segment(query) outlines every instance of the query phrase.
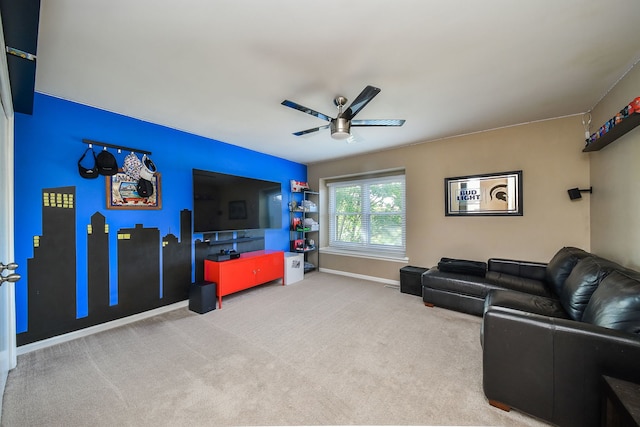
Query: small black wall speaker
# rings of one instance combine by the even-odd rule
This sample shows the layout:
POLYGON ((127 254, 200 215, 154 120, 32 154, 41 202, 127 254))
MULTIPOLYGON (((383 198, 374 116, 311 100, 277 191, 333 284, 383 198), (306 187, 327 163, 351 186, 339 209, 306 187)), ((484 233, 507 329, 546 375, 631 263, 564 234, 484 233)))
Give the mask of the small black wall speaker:
POLYGON ((592 193, 592 187, 588 188, 590 189, 586 189, 572 188, 567 190, 569 196, 571 200, 574 200, 582 198, 581 192, 585 192, 592 193))

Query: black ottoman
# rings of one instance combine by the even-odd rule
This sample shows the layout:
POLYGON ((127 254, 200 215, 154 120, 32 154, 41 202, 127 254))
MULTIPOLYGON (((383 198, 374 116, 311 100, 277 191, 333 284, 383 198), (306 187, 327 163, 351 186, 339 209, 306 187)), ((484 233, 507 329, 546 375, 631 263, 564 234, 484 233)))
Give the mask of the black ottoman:
POLYGON ((418 296, 422 296, 422 287, 421 276, 429 269, 425 268, 412 266, 406 266, 400 269, 400 290, 402 293, 406 293, 418 296))

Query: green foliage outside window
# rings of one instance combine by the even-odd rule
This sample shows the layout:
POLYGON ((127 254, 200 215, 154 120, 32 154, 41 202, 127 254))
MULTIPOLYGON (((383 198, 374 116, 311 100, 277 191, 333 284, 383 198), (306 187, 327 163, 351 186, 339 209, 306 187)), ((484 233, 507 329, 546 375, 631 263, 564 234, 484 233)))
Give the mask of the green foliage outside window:
POLYGON ((403 226, 404 210, 402 205, 404 198, 404 182, 388 181, 374 184, 361 184, 335 187, 334 197, 335 241, 344 243, 403 247, 403 226))

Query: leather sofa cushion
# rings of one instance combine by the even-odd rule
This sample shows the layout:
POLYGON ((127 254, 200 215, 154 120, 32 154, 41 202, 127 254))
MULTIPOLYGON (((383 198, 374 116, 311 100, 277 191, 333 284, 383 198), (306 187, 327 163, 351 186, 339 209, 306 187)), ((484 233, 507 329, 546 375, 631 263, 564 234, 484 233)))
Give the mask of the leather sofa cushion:
POLYGON ((569 317, 561 305, 559 300, 542 296, 530 295, 520 292, 505 290, 491 290, 486 297, 484 307, 484 313, 492 309, 511 309, 550 317, 568 319, 569 317))
POLYGON ((441 271, 435 267, 430 269, 422 275, 422 283, 423 287, 459 294, 468 295, 484 299, 489 289, 497 287, 493 283, 485 278, 466 274, 452 273, 441 271))
POLYGON ((508 274, 514 276, 525 277, 541 281, 545 281, 546 269, 547 263, 536 262, 516 260, 500 258, 490 258, 488 261, 488 270, 496 272, 508 274))
POLYGON ((581 249, 573 247, 563 247, 558 251, 547 265, 546 276, 546 280, 550 287, 558 296, 560 295, 565 281, 579 260, 590 255, 588 253, 581 249))
POLYGON ((604 327, 640 335, 640 279, 620 271, 614 270, 604 278, 592 296, 584 312, 582 321, 604 327))
POLYGON ((471 296, 484 299, 491 289, 506 289, 544 296, 553 296, 548 291, 544 283, 540 281, 507 275, 488 271, 485 277, 480 277, 466 274, 452 273, 441 271, 435 266, 422 275, 422 282, 423 288, 432 289, 452 293, 471 296))
POLYGON ((555 297, 555 295, 549 291, 544 282, 538 280, 492 271, 488 271, 485 277, 500 288, 527 293, 528 294, 549 297, 555 297))
POLYGON ((589 256, 578 261, 566 280, 559 295, 561 303, 564 308, 573 320, 582 320, 583 313, 594 292, 604 277, 614 268, 615 264, 594 256, 589 256))

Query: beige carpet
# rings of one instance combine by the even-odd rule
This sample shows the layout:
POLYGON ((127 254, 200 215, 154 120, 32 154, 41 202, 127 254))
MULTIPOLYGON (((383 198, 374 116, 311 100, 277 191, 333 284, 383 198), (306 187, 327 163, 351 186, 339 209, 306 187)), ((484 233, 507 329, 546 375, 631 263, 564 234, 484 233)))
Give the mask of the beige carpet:
POLYGON ((139 322, 19 356, 17 368, 10 372, 4 397, 2 426, 159 426, 242 425, 474 425, 537 426, 545 424, 517 412, 505 412, 488 405, 482 391, 482 358, 479 338, 480 318, 451 311, 425 307, 420 297, 404 294, 378 283, 315 272, 289 287, 272 283, 224 298, 223 308, 201 315, 180 309, 139 322))

